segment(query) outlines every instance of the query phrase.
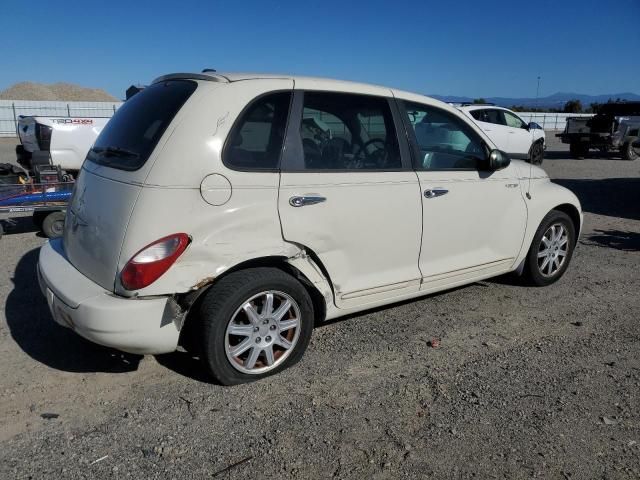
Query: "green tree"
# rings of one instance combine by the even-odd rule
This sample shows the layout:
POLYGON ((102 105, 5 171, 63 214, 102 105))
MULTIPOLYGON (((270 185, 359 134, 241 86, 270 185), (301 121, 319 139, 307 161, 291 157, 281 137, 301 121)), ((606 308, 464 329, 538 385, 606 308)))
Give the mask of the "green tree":
POLYGON ((483 98, 477 98, 473 100, 474 105, 475 104, 483 104, 487 103, 485 99, 483 98))
POLYGON ((581 113, 582 111, 582 105, 580 101, 581 100, 577 100, 573 99, 575 100, 570 100, 565 103, 563 110, 564 113, 581 113))

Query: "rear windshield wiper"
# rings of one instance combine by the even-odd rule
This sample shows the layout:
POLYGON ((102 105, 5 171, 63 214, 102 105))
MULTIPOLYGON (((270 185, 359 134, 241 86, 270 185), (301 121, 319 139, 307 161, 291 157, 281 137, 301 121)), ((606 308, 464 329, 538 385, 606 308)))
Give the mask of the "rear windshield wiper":
POLYGON ((120 157, 135 158, 139 158, 140 155, 138 153, 125 149, 119 147, 111 146, 105 147, 93 147, 91 150, 93 153, 107 157, 120 157))

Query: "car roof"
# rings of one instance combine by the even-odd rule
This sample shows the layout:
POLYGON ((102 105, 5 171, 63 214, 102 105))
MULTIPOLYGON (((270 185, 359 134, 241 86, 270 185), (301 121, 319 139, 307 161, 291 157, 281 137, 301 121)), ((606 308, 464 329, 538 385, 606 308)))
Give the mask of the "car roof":
POLYGON ((451 105, 436 99, 416 93, 379 85, 328 78, 285 74, 229 72, 209 71, 198 73, 173 73, 156 78, 152 83, 156 83, 170 80, 185 79, 203 80, 224 83, 231 83, 250 80, 273 79, 285 79, 294 81, 296 88, 311 90, 322 90, 342 92, 355 92, 363 94, 376 95, 388 97, 392 95, 398 98, 411 101, 415 101, 433 104, 451 111, 456 111, 451 105))
POLYGON ((502 107, 492 104, 473 104, 469 105, 465 105, 457 106, 458 109, 463 110, 469 110, 467 111, 482 109, 497 109, 506 110, 512 112, 508 108, 502 107))
POLYGON ((229 83, 248 80, 273 79, 287 79, 295 81, 297 83, 312 83, 325 85, 329 88, 348 86, 356 90, 376 88, 383 89, 387 91, 391 89, 390 87, 328 78, 284 74, 229 72, 205 71, 201 73, 175 73, 162 76, 155 79, 152 83, 181 78, 190 79, 216 81, 216 82, 229 83))

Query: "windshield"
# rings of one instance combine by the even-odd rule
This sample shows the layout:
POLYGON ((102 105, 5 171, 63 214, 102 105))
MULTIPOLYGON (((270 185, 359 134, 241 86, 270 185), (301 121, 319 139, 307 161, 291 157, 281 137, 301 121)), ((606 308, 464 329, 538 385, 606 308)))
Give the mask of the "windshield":
POLYGON ((93 147, 87 155, 87 160, 102 165, 118 169, 132 171, 142 167, 152 152, 160 138, 177 113, 197 87, 197 82, 186 80, 174 80, 151 85, 140 92, 127 101, 119 108, 98 137, 93 147))

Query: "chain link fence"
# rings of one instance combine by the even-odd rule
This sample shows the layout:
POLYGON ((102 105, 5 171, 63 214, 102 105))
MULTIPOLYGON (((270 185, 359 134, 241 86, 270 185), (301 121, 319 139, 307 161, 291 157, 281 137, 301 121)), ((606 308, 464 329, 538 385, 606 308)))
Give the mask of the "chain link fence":
POLYGON ((0 100, 0 137, 13 137, 17 136, 17 128, 19 116, 24 115, 64 117, 101 117, 110 118, 115 112, 122 102, 72 102, 38 101, 0 100))
POLYGON ((560 113, 546 112, 515 112, 527 123, 534 122, 540 125, 545 130, 560 131, 564 130, 566 123, 566 119, 569 117, 592 117, 593 114, 560 113))
MULTIPOLYGON (((18 116, 23 115, 31 115, 65 117, 101 117, 110 118, 123 102, 65 102, 41 101, 0 100, 0 137, 17 137, 18 116)), ((556 131, 564 130, 567 118, 578 116, 589 117, 593 114, 579 114, 544 112, 516 112, 526 123, 533 122, 538 123, 543 129, 556 131)))

